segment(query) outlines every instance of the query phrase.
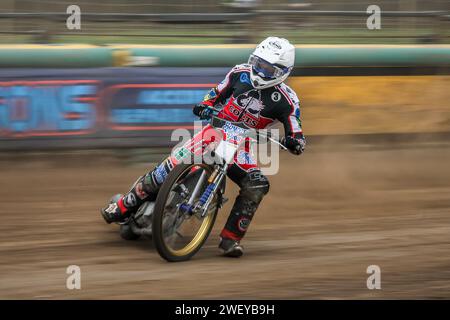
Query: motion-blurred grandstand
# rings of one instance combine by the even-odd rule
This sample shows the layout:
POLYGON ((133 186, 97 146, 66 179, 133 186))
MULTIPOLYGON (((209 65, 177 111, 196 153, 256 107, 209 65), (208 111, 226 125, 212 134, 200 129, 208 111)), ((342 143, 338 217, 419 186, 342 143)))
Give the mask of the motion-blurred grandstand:
POLYGON ((132 0, 99 0, 92 2, 85 0, 1 0, 0 5, 0 43, 89 43, 98 44, 121 43, 158 43, 162 44, 181 43, 249 43, 273 33, 287 37, 296 43, 328 43, 332 44, 349 43, 450 43, 450 0, 390 0, 370 1, 348 0, 328 1, 312 0, 195 0, 188 1, 174 0, 170 1, 132 0), (68 30, 63 23, 67 18, 66 8, 74 3, 82 9, 81 30, 68 30), (370 30, 366 29, 367 7, 372 4, 380 6, 382 13, 382 30, 370 30))

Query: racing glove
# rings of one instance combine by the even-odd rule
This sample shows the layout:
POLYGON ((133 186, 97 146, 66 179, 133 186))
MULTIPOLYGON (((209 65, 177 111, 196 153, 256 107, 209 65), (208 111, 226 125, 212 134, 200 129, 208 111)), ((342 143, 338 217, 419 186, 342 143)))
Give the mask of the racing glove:
POLYGON ((304 152, 306 144, 306 140, 303 136, 298 139, 291 136, 284 136, 280 141, 280 143, 286 147, 290 152, 296 155, 299 155, 304 152))
POLYGON ((209 119, 212 115, 214 110, 209 107, 209 106, 202 104, 198 104, 194 106, 193 111, 194 115, 198 116, 201 120, 205 120, 209 119))

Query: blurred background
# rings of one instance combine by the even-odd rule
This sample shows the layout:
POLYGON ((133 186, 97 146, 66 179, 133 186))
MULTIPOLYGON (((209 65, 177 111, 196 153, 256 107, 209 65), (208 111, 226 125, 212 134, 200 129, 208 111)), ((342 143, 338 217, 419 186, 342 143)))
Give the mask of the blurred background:
MULTIPOLYGON (((387 0, 373 1, 339 0, 156 1, 142 0, 1 0, 0 5, 0 239, 0 299, 118 299, 241 299, 297 299, 450 298, 450 139, 450 0, 387 0), (161 260, 149 239, 127 242, 120 238, 117 226, 106 225, 98 212, 113 194, 126 192, 136 178, 150 170, 170 152, 172 130, 179 128, 192 129, 192 107, 237 64, 245 63, 256 44, 269 35, 285 37, 296 45, 296 63, 287 84, 296 91, 300 99, 303 128, 308 142, 307 151, 299 157, 281 152, 279 173, 269 177, 272 189, 262 203, 243 243, 247 254, 239 261, 220 258, 217 248, 218 236, 233 202, 229 201, 220 213, 207 245, 188 263, 168 264, 161 260), (82 290, 66 290, 66 267, 78 264, 82 273, 82 290), (373 264, 381 268, 381 290, 368 290, 366 269, 373 264), (66 25, 68 5, 78 5, 81 10, 81 29, 70 30, 66 25), (381 10, 381 29, 367 29, 368 5, 378 5, 381 10)), ((239 190, 229 181, 227 195, 232 200, 239 190)))
POLYGON ((188 1, 174 0, 169 2, 136 0, 125 1, 117 0, 81 1, 59 0, 3 0, 0 5, 0 41, 12 43, 80 43, 102 44, 119 43, 157 43, 162 44, 199 43, 253 43, 266 36, 275 33, 299 44, 380 43, 448 43, 450 35, 450 18, 448 14, 450 3, 445 0, 384 0, 376 1, 344 0, 329 1, 315 0, 231 0, 225 1, 204 0, 188 1), (61 27, 61 22, 67 19, 66 8, 73 3, 80 7, 83 15, 82 30, 68 30, 61 27), (367 18, 366 9, 371 4, 379 5, 383 12, 382 29, 375 32, 362 28, 367 18))

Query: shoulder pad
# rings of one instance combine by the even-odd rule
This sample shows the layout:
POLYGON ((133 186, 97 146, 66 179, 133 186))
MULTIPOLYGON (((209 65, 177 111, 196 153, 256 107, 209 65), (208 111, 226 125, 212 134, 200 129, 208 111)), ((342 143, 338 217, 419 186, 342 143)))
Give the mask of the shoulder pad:
POLYGON ((294 90, 292 90, 289 86, 284 83, 281 83, 279 87, 281 88, 279 89, 285 92, 294 105, 299 105, 300 102, 298 97, 294 90))

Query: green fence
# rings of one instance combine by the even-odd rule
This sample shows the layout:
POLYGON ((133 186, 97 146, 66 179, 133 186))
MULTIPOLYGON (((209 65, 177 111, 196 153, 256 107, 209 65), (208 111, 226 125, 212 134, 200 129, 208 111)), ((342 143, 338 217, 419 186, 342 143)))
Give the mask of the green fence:
MULTIPOLYGON (((151 58, 149 65, 168 67, 228 67, 247 61, 248 57, 252 50, 250 46, 119 46, 104 47, 83 46, 21 46, 6 46, 0 47, 0 68, 12 67, 37 68, 70 68, 123 66, 136 64, 136 61, 141 61, 141 66, 145 58, 151 58)), ((450 45, 430 46, 372 46, 298 46, 296 54, 296 67, 369 67, 450 66, 450 45)))

